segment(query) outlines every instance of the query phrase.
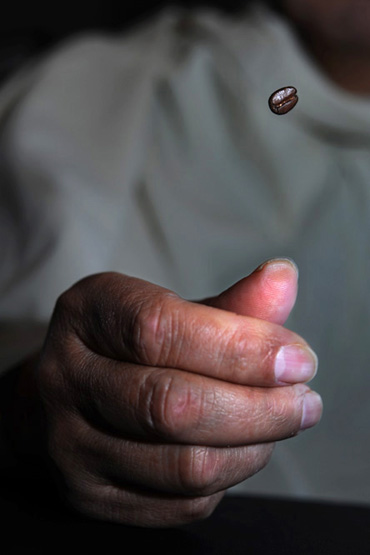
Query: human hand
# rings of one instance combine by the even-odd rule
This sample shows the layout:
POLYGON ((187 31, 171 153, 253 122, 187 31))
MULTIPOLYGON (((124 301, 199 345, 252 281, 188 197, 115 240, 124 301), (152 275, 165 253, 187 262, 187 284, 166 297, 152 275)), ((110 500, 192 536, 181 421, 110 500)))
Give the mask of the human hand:
POLYGON ((204 304, 185 301, 169 291, 141 280, 114 273, 99 274, 82 280, 61 296, 57 303, 36 375, 46 418, 48 455, 60 473, 62 489, 67 502, 77 510, 94 517, 140 526, 168 526, 184 523, 208 516, 219 502, 227 488, 247 478, 262 468, 270 458, 274 442, 294 435, 317 422, 321 414, 321 399, 301 382, 308 381, 315 373, 316 361, 304 340, 282 326, 296 300, 297 274, 292 263, 280 260, 269 263, 218 297, 206 300, 204 304))

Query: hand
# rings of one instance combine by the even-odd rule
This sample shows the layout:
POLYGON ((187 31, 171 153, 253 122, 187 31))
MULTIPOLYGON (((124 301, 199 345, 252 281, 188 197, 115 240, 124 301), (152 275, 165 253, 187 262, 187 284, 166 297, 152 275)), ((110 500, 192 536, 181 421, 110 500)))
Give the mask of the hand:
POLYGON ((292 262, 278 260, 267 264, 218 297, 201 303, 188 302, 169 291, 146 282, 119 274, 107 273, 86 278, 62 295, 57 303, 36 375, 46 418, 48 453, 62 477, 64 497, 75 509, 94 517, 141 526, 169 526, 187 522, 210 515, 227 488, 247 478, 262 468, 268 461, 275 441, 290 437, 318 422, 321 414, 321 399, 301 382, 308 381, 316 371, 316 360, 304 340, 281 326, 295 302, 298 275, 292 262))

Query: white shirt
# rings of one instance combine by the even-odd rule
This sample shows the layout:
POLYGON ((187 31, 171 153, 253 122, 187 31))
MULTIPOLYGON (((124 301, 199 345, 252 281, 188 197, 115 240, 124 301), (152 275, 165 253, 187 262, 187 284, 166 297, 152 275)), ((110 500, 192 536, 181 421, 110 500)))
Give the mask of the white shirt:
POLYGON ((305 337, 320 356, 320 371, 312 386, 323 396, 325 411, 318 427, 279 444, 268 467, 238 488, 248 491, 370 503, 369 463, 370 457, 370 345, 369 244, 370 216, 370 102, 338 90, 320 74, 302 50, 286 23, 265 9, 258 9, 234 20, 206 11, 187 18, 177 12, 167 12, 151 23, 126 36, 84 36, 67 43, 10 82, 0 96, 0 138, 1 220, 0 315, 3 322, 48 321, 57 296, 80 278, 99 271, 116 270, 158 283, 192 299, 216 294, 254 269, 264 259, 283 255, 293 258, 300 268, 300 290, 297 304, 288 326, 305 337), (266 102, 273 89, 292 84, 299 90, 300 101, 291 113, 281 118, 270 113, 266 102))

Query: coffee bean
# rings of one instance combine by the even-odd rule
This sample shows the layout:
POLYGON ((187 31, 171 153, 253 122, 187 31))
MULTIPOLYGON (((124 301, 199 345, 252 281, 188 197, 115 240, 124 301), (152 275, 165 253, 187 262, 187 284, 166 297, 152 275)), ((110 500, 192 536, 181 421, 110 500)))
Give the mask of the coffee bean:
POLYGON ((272 93, 269 99, 269 106, 272 112, 278 115, 282 115, 285 114, 294 108, 298 101, 297 90, 293 86, 288 86, 283 88, 279 89, 272 93))

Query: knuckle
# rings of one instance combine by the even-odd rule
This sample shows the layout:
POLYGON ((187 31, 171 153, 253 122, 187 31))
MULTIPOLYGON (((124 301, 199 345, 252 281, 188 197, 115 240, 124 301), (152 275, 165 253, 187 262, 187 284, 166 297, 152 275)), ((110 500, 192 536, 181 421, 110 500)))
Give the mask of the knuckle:
POLYGON ((206 447, 193 447, 188 450, 180 460, 179 465, 179 481, 184 492, 190 493, 194 495, 209 495, 218 491, 219 475, 219 462, 218 457, 214 450, 206 447))
POLYGON ((142 417, 142 423, 144 427, 149 433, 160 436, 165 435, 171 435, 171 427, 165 416, 165 406, 168 402, 168 398, 170 394, 171 386, 171 377, 159 371, 146 375, 140 386, 139 393, 139 413, 142 417))
POLYGON ((83 379, 86 381, 92 363, 91 358, 87 357, 85 350, 72 333, 68 333, 62 338, 57 337, 48 339, 41 354, 36 374, 36 383, 42 400, 48 407, 51 412, 55 412, 56 407, 72 407, 81 397, 80 385, 83 379))
POLYGON ((248 385, 251 385, 251 379, 262 385, 268 385, 274 382, 273 369, 273 363, 274 355, 279 339, 272 334, 266 334, 264 327, 264 323, 258 322, 254 323, 252 328, 246 333, 244 329, 230 330, 225 332, 223 344, 223 352, 219 353, 217 360, 220 365, 227 363, 230 367, 229 380, 248 385))
MULTIPOLYGON (((89 276, 77 282, 59 296, 56 301, 51 322, 52 335, 64 335, 69 332, 69 333, 86 341, 89 336, 89 332, 92 322, 98 333, 103 334, 107 319, 107 326, 110 327, 109 316, 109 311, 106 305, 106 296, 101 292, 105 291, 106 281, 110 275, 108 273, 89 276)), ((114 282, 110 285, 110 291, 114 286, 114 282)))
POLYGON ((70 290, 68 290, 60 294, 55 303, 54 314, 59 315, 63 314, 68 312, 70 307, 72 306, 72 303, 70 299, 70 290))
POLYGON ((88 516, 96 518, 124 524, 155 527, 181 525, 205 519, 212 513, 220 499, 220 496, 201 497, 195 498, 186 498, 174 503, 167 503, 161 499, 149 499, 148 507, 143 502, 142 495, 113 487, 103 487, 92 484, 84 484, 71 490, 66 489, 64 497, 67 504, 79 512, 88 516))
POLYGON ((221 499, 222 495, 218 494, 208 496, 200 497, 195 497, 184 500, 182 508, 182 520, 185 522, 192 522, 206 519, 210 516, 221 499))
POLYGON ((105 494, 101 485, 88 477, 84 476, 78 476, 78 479, 64 481, 64 487, 60 493, 66 505, 85 516, 106 520, 113 520, 109 500, 105 494))
POLYGON ((140 303, 136 309, 132 319, 131 332, 131 348, 135 358, 140 361, 153 366, 160 365, 165 365, 172 350, 173 346, 178 340, 181 335, 180 328, 181 328, 179 311, 174 302, 175 295, 169 292, 154 296, 150 301, 140 303))
POLYGON ((76 289, 77 289, 75 285, 69 289, 63 292, 57 299, 55 304, 53 316, 53 320, 67 324, 71 322, 73 317, 76 313, 77 309, 79 306, 79 300, 76 289))
POLYGON ((194 424, 198 420, 197 416, 201 412, 200 408, 202 395, 190 382, 174 372, 170 372, 158 370, 146 377, 141 387, 139 404, 144 412, 144 423, 150 433, 168 439, 181 439, 194 424))

